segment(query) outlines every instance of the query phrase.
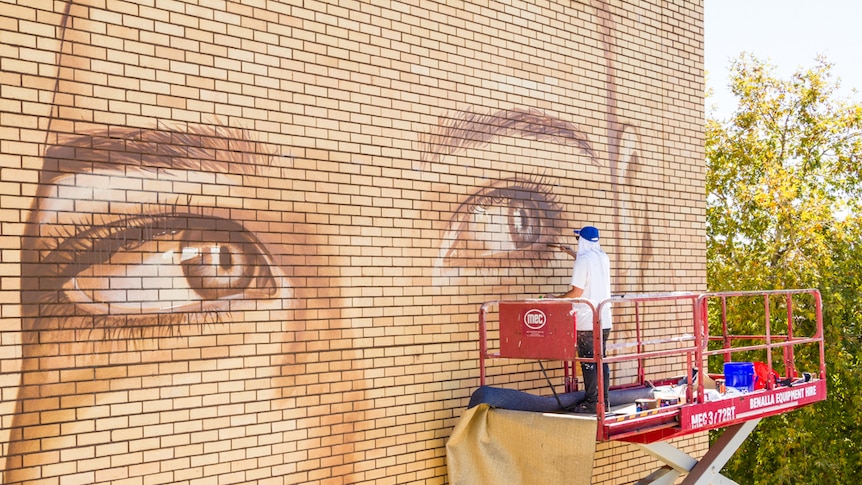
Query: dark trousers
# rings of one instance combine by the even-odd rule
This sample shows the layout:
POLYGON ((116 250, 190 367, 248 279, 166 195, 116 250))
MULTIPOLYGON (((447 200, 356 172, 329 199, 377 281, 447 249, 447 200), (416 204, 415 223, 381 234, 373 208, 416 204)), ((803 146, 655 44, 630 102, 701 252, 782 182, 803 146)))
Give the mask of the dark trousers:
MULTIPOLYGON (((585 402, 592 403, 596 403, 598 399, 597 365, 594 363, 581 363, 581 367, 584 381, 585 395, 585 402)), ((577 331, 577 341, 578 357, 585 358, 590 358, 594 357, 593 331, 577 331)), ((603 368, 604 401, 606 407, 609 406, 609 368, 608 364, 604 363, 603 368)), ((606 343, 609 337, 610 329, 602 329, 602 345, 601 354, 604 358, 606 349, 606 343)))

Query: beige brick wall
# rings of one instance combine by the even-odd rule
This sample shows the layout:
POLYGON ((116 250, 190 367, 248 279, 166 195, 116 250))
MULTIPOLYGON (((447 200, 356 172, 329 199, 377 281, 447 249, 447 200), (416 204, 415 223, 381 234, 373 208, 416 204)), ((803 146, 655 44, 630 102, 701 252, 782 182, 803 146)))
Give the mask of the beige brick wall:
MULTIPOLYGON (((483 301, 527 297, 566 290, 572 261, 545 245, 572 242, 571 231, 587 223, 599 226, 614 268, 615 293, 697 291, 705 289, 703 122, 703 6, 698 2, 594 1, 284 1, 30 2, 0 2, 0 423, 6 483, 176 483, 446 483, 445 441, 478 384, 477 314, 483 301)), ((594 483, 630 483, 656 464, 630 445, 601 443, 596 456, 594 483)), ((504 366, 495 383, 533 390, 543 385, 533 363, 504 366)), ((702 435, 679 443, 694 454, 704 451, 707 439, 702 435)), ((652 368, 657 374, 678 371, 678 361, 652 368)), ((671 323, 658 332, 674 333, 682 323, 671 323)), ((624 319, 613 338, 627 338, 624 319)))

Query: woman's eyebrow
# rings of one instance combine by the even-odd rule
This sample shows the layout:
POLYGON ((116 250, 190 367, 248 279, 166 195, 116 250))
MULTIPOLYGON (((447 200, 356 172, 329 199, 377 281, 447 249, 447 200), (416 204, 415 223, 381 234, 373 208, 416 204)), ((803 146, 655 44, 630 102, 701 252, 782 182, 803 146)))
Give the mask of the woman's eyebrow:
POLYGON ((190 128, 188 132, 162 129, 135 129, 123 128, 66 137, 46 149, 44 157, 52 169, 43 171, 42 183, 47 183, 69 173, 88 173, 103 167, 133 166, 148 169, 168 169, 255 175, 260 167, 271 165, 276 155, 275 147, 252 139, 249 133, 241 129, 202 126, 190 128))
POLYGON ((494 138, 505 136, 519 136, 526 139, 555 142, 559 144, 578 147, 587 155, 593 164, 600 165, 586 133, 576 125, 535 109, 513 109, 499 111, 489 114, 478 114, 471 111, 460 111, 449 117, 441 117, 436 132, 425 135, 420 141, 422 145, 421 158, 423 165, 439 161, 443 157, 468 148, 480 146, 490 143, 494 138))

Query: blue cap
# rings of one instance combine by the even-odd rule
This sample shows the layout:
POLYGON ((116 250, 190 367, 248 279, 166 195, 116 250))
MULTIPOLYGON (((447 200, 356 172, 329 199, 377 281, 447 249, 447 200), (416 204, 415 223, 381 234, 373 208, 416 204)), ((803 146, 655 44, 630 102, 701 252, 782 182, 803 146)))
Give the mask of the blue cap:
POLYGON ((585 226, 581 229, 574 230, 575 234, 592 242, 599 242, 599 232, 597 228, 593 226, 585 226))

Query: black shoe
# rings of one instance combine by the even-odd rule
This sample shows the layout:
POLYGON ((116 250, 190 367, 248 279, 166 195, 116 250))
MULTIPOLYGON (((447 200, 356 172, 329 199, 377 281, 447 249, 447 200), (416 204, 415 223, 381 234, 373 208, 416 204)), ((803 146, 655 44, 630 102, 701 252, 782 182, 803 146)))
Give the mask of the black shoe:
POLYGON ((591 402, 583 401, 570 410, 575 413, 590 414, 596 414, 596 402, 591 402))

